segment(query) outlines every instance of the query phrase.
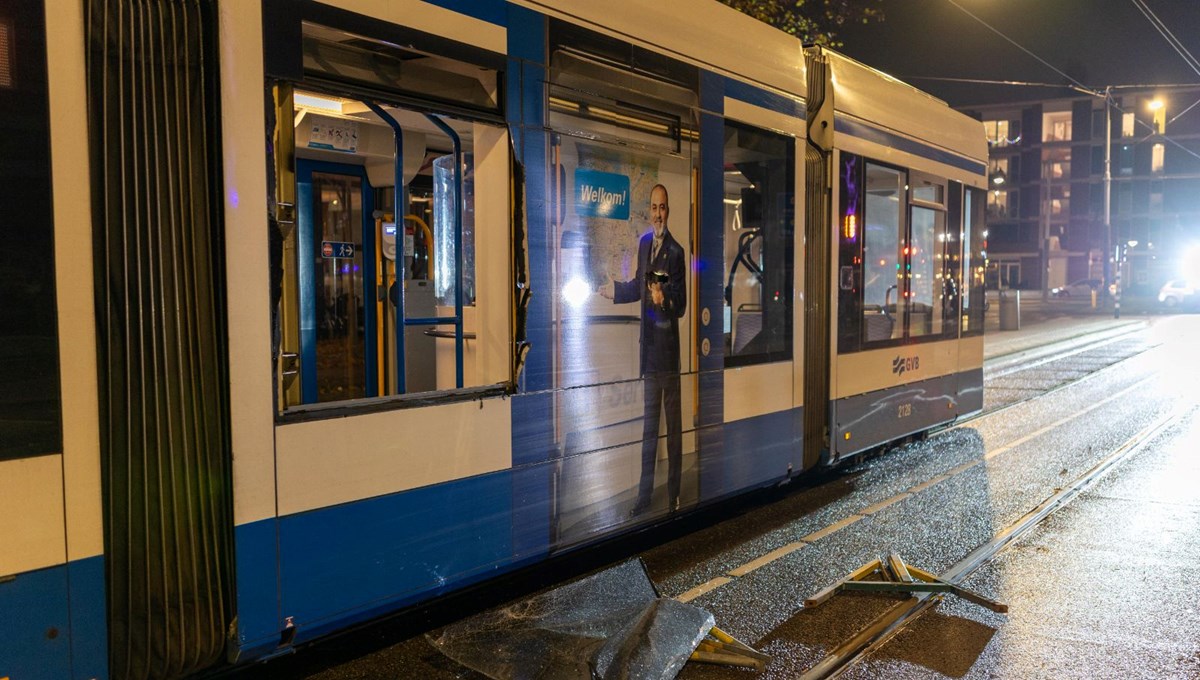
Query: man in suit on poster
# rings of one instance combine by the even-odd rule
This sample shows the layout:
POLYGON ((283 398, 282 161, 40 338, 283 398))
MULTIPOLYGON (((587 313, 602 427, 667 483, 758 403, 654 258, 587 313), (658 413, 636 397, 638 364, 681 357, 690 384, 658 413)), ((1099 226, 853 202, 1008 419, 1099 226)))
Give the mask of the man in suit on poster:
POLYGON ((682 460, 682 447, 679 320, 686 312, 686 267, 683 249, 668 230, 669 202, 667 189, 660 184, 652 187, 650 199, 650 219, 652 230, 643 235, 638 245, 636 274, 632 280, 623 282, 610 281, 601 286, 599 293, 617 303, 641 301, 640 370, 644 386, 644 415, 641 475, 633 515, 649 509, 652 496, 661 411, 666 410, 668 467, 668 508, 674 512, 679 506, 682 460))

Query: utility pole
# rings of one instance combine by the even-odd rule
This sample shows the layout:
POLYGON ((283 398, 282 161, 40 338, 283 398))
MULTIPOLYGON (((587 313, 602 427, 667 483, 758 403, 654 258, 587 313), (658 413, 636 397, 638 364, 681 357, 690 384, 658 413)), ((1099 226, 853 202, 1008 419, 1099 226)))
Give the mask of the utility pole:
POLYGON ((1042 202, 1040 212, 1042 217, 1039 221, 1041 280, 1041 295, 1043 302, 1047 301, 1049 296, 1049 279, 1050 259, 1049 246, 1050 216, 1052 201, 1051 172, 1052 162, 1047 159, 1042 162, 1041 198, 1042 202))
MULTIPOLYGON (((1111 220, 1111 160, 1112 138, 1111 112, 1112 108, 1111 86, 1107 86, 1104 95, 1105 117, 1105 130, 1104 191, 1104 213, 1105 235, 1104 264, 1104 286, 1112 279, 1111 262, 1110 258, 1113 251, 1113 244, 1111 220)), ((1119 303, 1114 310, 1115 318, 1119 318, 1119 303)))

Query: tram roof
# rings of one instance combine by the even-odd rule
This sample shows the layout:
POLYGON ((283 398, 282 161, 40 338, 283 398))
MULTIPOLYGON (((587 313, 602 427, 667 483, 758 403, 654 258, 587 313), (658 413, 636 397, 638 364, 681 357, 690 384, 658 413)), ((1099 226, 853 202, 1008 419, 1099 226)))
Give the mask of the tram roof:
MULTIPOLYGON (((518 4, 714 71, 802 98, 806 97, 806 71, 803 45, 794 37, 716 1, 666 0, 661 2, 573 0, 513 0, 518 4)), ((889 75, 832 50, 823 49, 830 57, 834 81, 835 111, 982 162, 987 160, 987 145, 981 124, 936 98, 889 75)))

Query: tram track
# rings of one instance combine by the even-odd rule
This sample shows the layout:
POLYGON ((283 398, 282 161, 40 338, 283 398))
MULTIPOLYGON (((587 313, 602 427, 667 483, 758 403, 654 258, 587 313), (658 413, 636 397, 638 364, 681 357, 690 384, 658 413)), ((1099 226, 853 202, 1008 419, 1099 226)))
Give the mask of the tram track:
MULTIPOLYGON (((1047 518, 1065 507, 1121 463, 1139 452, 1165 430, 1186 415, 1180 411, 1172 411, 1160 417, 1119 446, 1088 470, 1003 529, 940 575, 938 579, 959 587, 976 571, 1031 531, 1047 518)), ((891 608, 831 652, 800 676, 798 680, 819 680, 838 677, 888 643, 908 624, 939 603, 945 596, 937 593, 922 593, 913 596, 891 608)))
MULTIPOLYGON (((732 584, 743 577, 895 504, 958 476, 1030 441, 1143 389, 1155 377, 1147 376, 1118 391, 984 455, 931 478, 816 531, 736 567, 677 596, 681 601, 690 601, 732 584)), ((957 586, 995 555, 1088 487, 1114 465, 1124 459, 1169 424, 1172 417, 1168 416, 1157 421, 1121 446, 1069 486, 1058 490, 1048 499, 971 553, 938 578, 957 586)), ((886 643, 908 622, 941 600, 941 595, 925 594, 906 601, 882 616, 803 675, 802 678, 834 677, 844 668, 886 643)), ((1107 360, 1081 377, 1066 380, 1034 395, 977 414, 931 434, 938 434, 973 424, 1035 400, 1090 380, 1155 347, 1157 343, 1148 343, 1111 361, 1107 360)), ((1043 354, 1035 365, 1024 366, 1022 370, 1032 370, 1131 338, 1144 327, 1131 331, 1080 343, 1051 354, 1043 354)))
MULTIPOLYGON (((1055 352, 1038 355, 1032 358, 1030 363, 1015 365, 1005 365, 1016 357, 1028 355, 1029 351, 996 357, 993 361, 1003 363, 989 373, 985 364, 985 392, 987 388, 987 381, 1008 377, 1036 369, 1123 341, 1132 340, 1138 333, 1147 330, 1143 325, 1132 329, 1123 329, 1095 340, 1067 347, 1055 352)), ((930 435, 954 429, 1019 406, 1033 400, 1050 395, 1082 382, 1096 378, 1108 370, 1131 358, 1155 348, 1159 344, 1148 344, 1139 350, 1090 371, 1078 378, 1066 380, 1035 394, 983 410, 943 427, 931 430, 930 435)))
POLYGON ((993 357, 990 361, 993 366, 990 370, 985 366, 985 377, 994 379, 1035 368, 1123 340, 1143 331, 1148 327, 1144 324, 1132 324, 1112 329, 1099 330, 1039 347, 1017 351, 993 357))

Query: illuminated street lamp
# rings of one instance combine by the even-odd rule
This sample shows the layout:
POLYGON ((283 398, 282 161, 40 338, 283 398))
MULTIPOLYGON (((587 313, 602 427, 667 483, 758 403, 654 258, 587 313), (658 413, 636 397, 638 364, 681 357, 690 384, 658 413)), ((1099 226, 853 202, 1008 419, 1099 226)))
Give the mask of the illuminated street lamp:
POLYGON ((1153 126, 1155 134, 1161 135, 1165 134, 1166 117, 1166 107, 1164 99, 1156 98, 1147 103, 1147 107, 1152 113, 1153 126))

